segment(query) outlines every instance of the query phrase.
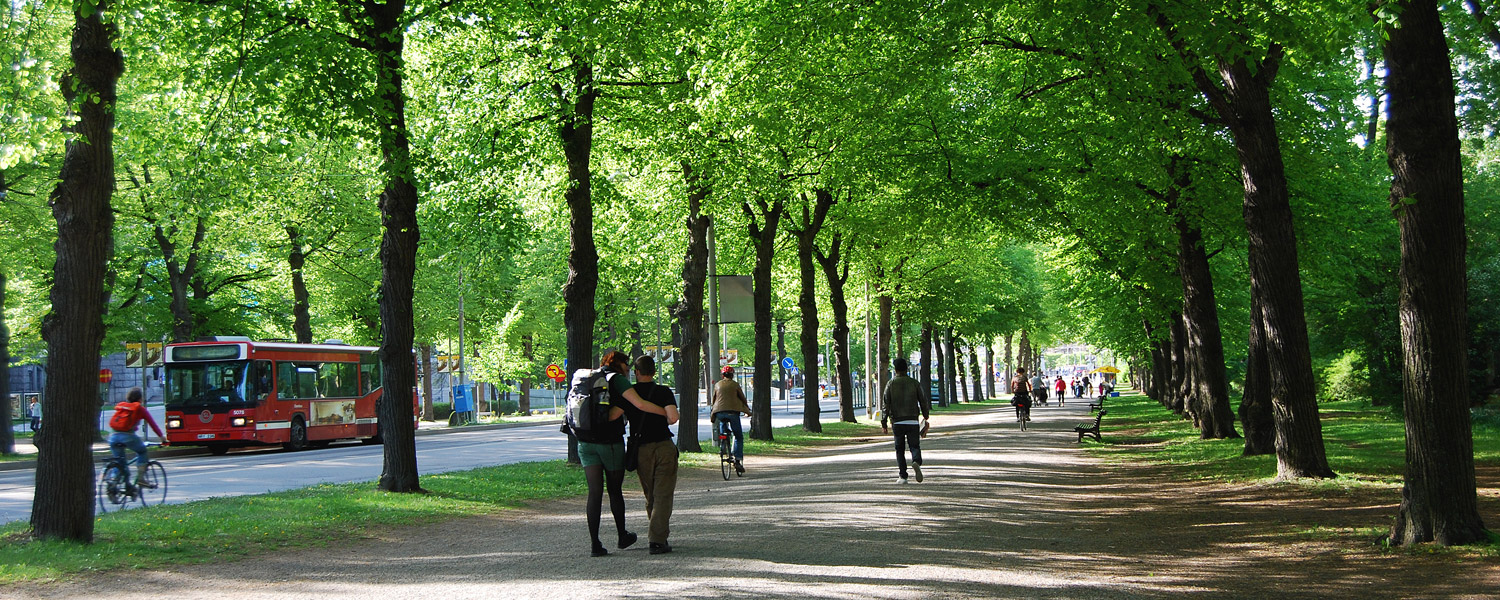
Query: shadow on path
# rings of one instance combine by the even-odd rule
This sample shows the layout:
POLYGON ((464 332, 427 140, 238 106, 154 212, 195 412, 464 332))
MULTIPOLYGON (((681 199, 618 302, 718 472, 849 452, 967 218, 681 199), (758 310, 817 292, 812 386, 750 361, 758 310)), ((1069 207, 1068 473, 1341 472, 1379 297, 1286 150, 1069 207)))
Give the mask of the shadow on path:
MULTIPOLYGON (((866 600, 877 598, 1162 598, 1204 594, 1225 598, 1417 597, 1492 598, 1500 586, 1500 560, 1461 564, 1451 559, 1379 552, 1374 545, 1342 535, 1315 537, 1302 531, 1385 525, 1393 514, 1397 493, 1386 489, 1311 494, 1296 487, 1210 485, 1168 481, 1149 469, 1112 465, 1088 456, 1075 441, 1072 426, 1088 416, 1083 405, 1036 411, 1032 431, 1019 432, 1009 409, 938 418, 932 436, 923 441, 926 483, 897 484, 892 445, 883 439, 771 458, 749 457, 747 477, 725 482, 709 469, 683 471, 673 519, 673 554, 650 556, 644 546, 645 517, 639 492, 627 492, 630 528, 643 534, 639 546, 601 558, 589 558, 581 499, 554 502, 529 510, 390 532, 358 545, 275 554, 234 563, 185 567, 179 572, 110 573, 73 582, 18 588, 23 597, 198 598, 557 598, 818 598, 866 600)), ((1482 504, 1492 524, 1499 501, 1491 493, 1482 504)))

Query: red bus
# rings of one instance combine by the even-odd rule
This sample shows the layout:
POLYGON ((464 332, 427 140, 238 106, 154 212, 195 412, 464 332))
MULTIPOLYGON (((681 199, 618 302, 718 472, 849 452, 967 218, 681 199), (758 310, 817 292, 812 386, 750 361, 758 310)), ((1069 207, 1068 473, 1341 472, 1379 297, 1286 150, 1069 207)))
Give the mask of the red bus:
MULTIPOLYGON (((218 456, 235 447, 280 444, 290 450, 326 446, 333 440, 361 438, 368 443, 381 443, 375 402, 382 396, 378 348, 346 345, 334 340, 321 344, 254 342, 245 337, 220 337, 210 341, 167 345, 164 358, 166 372, 165 421, 167 437, 172 445, 205 446, 218 456)), ((413 421, 417 420, 419 405, 412 389, 413 421)))

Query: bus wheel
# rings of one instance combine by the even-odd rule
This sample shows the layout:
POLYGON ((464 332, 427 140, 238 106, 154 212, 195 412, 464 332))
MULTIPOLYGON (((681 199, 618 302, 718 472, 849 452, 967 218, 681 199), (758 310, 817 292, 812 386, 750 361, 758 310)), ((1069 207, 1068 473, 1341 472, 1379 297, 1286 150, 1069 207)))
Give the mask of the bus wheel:
POLYGON ((222 456, 227 454, 229 447, 225 445, 216 444, 208 446, 210 453, 215 456, 222 456))
POLYGON ((283 444, 284 448, 291 451, 299 451, 304 449, 308 446, 307 437, 307 432, 304 420, 299 416, 294 419, 290 427, 290 441, 283 444))

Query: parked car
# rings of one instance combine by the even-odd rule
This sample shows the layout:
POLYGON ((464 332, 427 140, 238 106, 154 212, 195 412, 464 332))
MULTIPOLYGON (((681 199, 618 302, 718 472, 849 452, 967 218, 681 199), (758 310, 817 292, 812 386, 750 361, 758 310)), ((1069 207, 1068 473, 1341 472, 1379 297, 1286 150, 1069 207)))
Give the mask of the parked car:
POLYGON ((790 391, 790 399, 796 400, 804 398, 804 388, 792 388, 790 391))

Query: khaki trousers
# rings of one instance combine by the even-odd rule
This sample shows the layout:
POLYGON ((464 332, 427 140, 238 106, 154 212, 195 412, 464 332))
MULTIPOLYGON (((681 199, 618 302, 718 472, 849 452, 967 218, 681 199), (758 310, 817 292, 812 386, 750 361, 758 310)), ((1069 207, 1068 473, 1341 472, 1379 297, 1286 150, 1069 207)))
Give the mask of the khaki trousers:
POLYGON ((641 447, 639 455, 639 465, 637 470, 645 496, 645 505, 649 520, 648 541, 652 543, 665 543, 669 535, 669 521, 671 516, 678 471, 678 451, 671 439, 663 441, 646 444, 641 447))

